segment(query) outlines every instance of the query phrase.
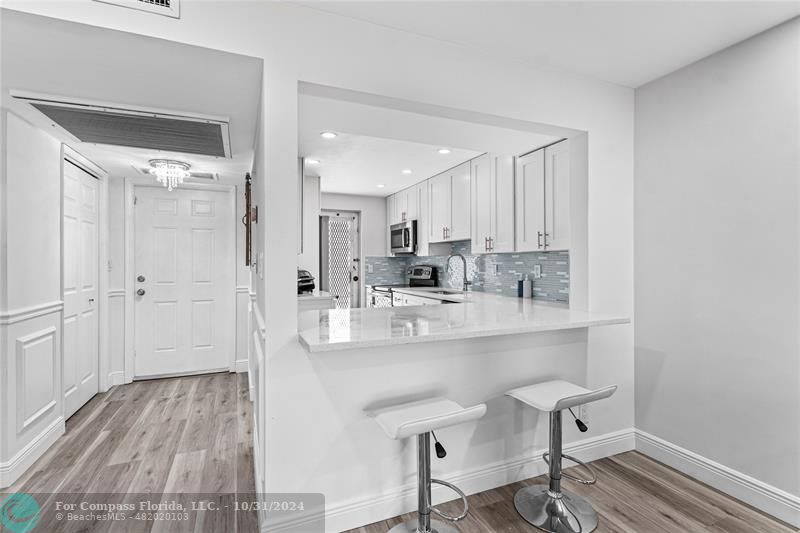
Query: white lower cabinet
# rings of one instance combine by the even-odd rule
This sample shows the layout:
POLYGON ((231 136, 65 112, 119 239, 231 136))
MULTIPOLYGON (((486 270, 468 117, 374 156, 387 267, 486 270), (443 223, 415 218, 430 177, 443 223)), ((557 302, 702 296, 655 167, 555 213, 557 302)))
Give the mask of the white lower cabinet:
POLYGON ((570 178, 569 165, 569 149, 568 140, 518 158, 516 164, 515 208, 516 212, 516 251, 565 250, 569 249, 569 182, 570 178))
POLYGON ((471 194, 472 216, 471 247, 473 254, 512 252, 515 246, 514 235, 515 231, 514 206, 514 161, 512 156, 503 156, 492 154, 485 154, 471 161, 471 194))

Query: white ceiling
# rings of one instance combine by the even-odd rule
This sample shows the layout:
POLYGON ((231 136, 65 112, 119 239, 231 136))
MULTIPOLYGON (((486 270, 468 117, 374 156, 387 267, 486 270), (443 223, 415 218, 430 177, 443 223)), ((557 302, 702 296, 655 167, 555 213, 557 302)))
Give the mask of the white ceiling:
POLYGON ((547 133, 487 125, 474 122, 399 110, 301 93, 299 99, 299 123, 298 144, 300 156, 320 160, 319 165, 306 165, 305 174, 320 176, 322 192, 375 196, 386 196, 431 177, 485 152, 518 155, 556 141, 563 137, 547 133), (324 130, 339 133, 335 139, 324 139, 320 135, 324 130), (438 153, 439 148, 448 148, 452 153, 444 155, 438 153), (402 169, 411 169, 413 174, 403 174, 402 169))
POLYGON ((239 183, 252 166, 262 75, 262 60, 123 32, 4 10, 0 23, 3 105, 58 137, 114 176, 147 179, 133 169, 147 167, 151 158, 172 158, 190 163, 193 171, 218 174, 221 183, 239 183), (42 114, 27 104, 8 96, 11 89, 102 103, 170 111, 175 113, 208 115, 229 118, 232 159, 82 143, 66 135, 42 114))
POLYGON ((319 10, 470 47, 487 52, 521 60, 536 67, 564 71, 631 87, 637 87, 756 34, 800 14, 800 2, 795 0, 781 1, 548 1, 383 1, 379 2, 300 0, 300 4, 319 10))
POLYGON ((306 175, 318 175, 322 177, 321 188, 325 192, 374 196, 385 196, 403 189, 479 155, 478 151, 453 148, 450 154, 443 155, 438 153, 440 147, 420 143, 340 133, 334 140, 323 139, 317 132, 309 132, 301 138, 301 152, 311 158, 318 159, 320 164, 306 166, 306 175), (402 169, 409 169, 413 172, 407 175, 402 173, 402 169))

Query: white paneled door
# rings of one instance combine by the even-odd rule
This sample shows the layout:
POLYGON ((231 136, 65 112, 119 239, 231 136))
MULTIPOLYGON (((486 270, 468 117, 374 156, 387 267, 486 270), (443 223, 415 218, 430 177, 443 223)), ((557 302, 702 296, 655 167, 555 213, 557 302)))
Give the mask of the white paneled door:
POLYGON ((135 377, 139 378, 229 370, 233 360, 235 337, 235 245, 233 201, 230 193, 213 191, 182 189, 171 191, 154 187, 137 187, 135 193, 135 268, 132 274, 135 279, 135 377))
POLYGON ((65 416, 69 417, 98 392, 98 255, 99 251, 98 230, 98 195, 99 183, 97 179, 69 161, 64 160, 64 203, 63 212, 64 280, 63 374, 64 384, 65 416))

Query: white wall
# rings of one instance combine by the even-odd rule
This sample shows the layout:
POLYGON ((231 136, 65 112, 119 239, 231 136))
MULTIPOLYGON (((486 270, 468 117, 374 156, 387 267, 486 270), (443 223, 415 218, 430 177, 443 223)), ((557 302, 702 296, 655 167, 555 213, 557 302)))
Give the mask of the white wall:
POLYGON ((125 290, 125 212, 126 208, 124 183, 123 179, 111 175, 108 179, 108 218, 109 222, 108 235, 108 257, 110 266, 108 287, 109 335, 109 385, 116 385, 124 382, 125 332, 125 300, 127 296, 125 290))
POLYGON ((800 137, 798 131, 800 20, 795 20, 644 86, 636 91, 635 273, 636 427, 642 430, 779 489, 800 495, 800 418, 799 273, 798 189, 800 137))
POLYGON ((56 139, 3 109, 2 114, 3 157, 0 166, 0 219, 0 241, 2 252, 0 259, 0 382, 0 488, 14 481, 64 431, 61 359, 61 339, 63 306, 61 291, 61 171, 61 145, 56 139))
POLYGON ((342 210, 357 211, 361 213, 361 233, 362 249, 361 254, 362 258, 369 256, 387 256, 386 198, 380 197, 322 193, 321 208, 327 210, 342 210))
POLYGON ((316 176, 305 176, 303 192, 303 252, 298 257, 298 268, 306 270, 312 274, 319 285, 319 254, 320 250, 319 243, 320 236, 319 227, 319 219, 321 203, 320 178, 316 176))
MULTIPOLYGON (((377 365, 392 382, 392 368, 406 353, 399 350, 374 350, 366 361, 366 352, 341 352, 331 359, 339 373, 328 373, 326 359, 309 357, 297 342, 296 262, 284 260, 296 255, 298 238, 296 225, 298 201, 295 183, 297 159, 297 86, 304 81, 469 111, 587 131, 589 142, 589 238, 587 306, 621 316, 633 314, 633 90, 558 73, 536 71, 504 58, 492 57, 454 45, 282 3, 224 2, 183 2, 180 21, 128 10, 97 2, 84 3, 78 11, 72 3, 6 0, 5 6, 265 58, 262 119, 254 176, 261 219, 256 231, 265 276, 255 277, 255 308, 263 311, 264 325, 252 350, 263 350, 263 365, 257 368, 256 416, 262 427, 255 432, 261 436, 256 453, 260 491, 322 491, 331 509, 359 508, 362 512, 338 515, 327 527, 345 529, 396 509, 374 507, 376 493, 396 494, 402 479, 413 477, 413 466, 402 460, 398 447, 376 432, 365 434, 352 428, 368 426, 359 404, 409 392, 399 381, 395 387, 355 398, 359 365, 377 365), (208 32, 208 20, 215 20, 215 32, 208 32), (386 468, 379 480, 374 472, 386 468)), ((621 385, 617 395, 592 407, 593 435, 605 435, 628 429, 633 425, 633 335, 631 325, 588 332, 583 346, 567 333, 546 340, 586 360, 585 371, 560 365, 557 357, 530 360, 531 372, 521 377, 567 375, 593 386, 614 382, 621 385)), ((481 425, 482 453, 459 455, 446 465, 449 472, 487 469, 510 461, 515 453, 506 453, 506 426, 491 432, 481 425)), ((416 358, 417 371, 433 364, 440 368, 462 350, 471 350, 472 360, 491 369, 491 349, 484 343, 440 343, 427 359, 416 358)), ((530 337, 506 338, 516 358, 524 357, 530 337)), ((447 393, 451 381, 439 370, 425 384, 447 393)), ((507 417, 512 406, 503 403, 498 415, 507 417)), ((468 400, 465 389, 457 389, 455 399, 468 400)), ((499 380, 488 385, 500 387, 506 382, 499 380)), ((408 506, 408 502, 398 500, 394 505, 408 506)))

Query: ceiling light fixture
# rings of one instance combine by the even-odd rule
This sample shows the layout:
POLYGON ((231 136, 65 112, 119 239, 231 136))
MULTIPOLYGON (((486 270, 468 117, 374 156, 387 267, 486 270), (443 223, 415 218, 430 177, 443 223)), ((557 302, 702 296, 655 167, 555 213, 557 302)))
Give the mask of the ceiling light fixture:
POLYGON ((320 163, 320 161, 316 159, 305 159, 305 163, 309 165, 316 165, 320 163))
POLYGON ((379 188, 383 188, 386 186, 383 184, 378 184, 377 187, 379 188))
POLYGON ((150 173, 154 175, 159 183, 160 183, 170 191, 174 190, 177 186, 183 184, 184 179, 190 175, 189 170, 192 167, 187 163, 179 161, 164 159, 155 159, 149 161, 151 168, 150 173))
POLYGON ((327 131, 320 133, 321 137, 325 138, 326 139, 333 139, 337 137, 337 134, 333 132, 327 131))
POLYGON ((438 150, 438 153, 443 155, 450 154, 451 152, 451 150, 447 148, 442 148, 438 150))
POLYGON ((412 172, 412 170, 410 169, 403 169, 401 172, 404 174, 411 174, 412 172))

